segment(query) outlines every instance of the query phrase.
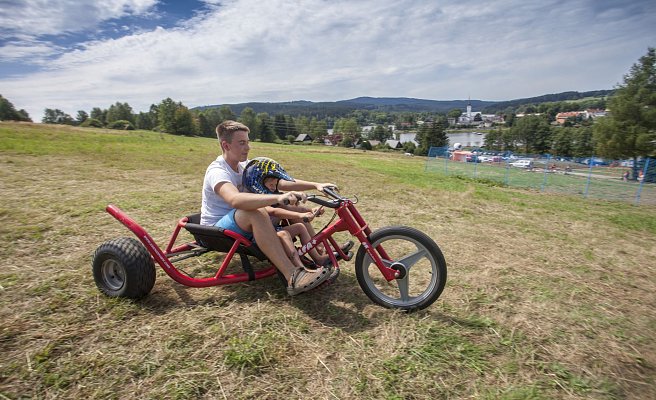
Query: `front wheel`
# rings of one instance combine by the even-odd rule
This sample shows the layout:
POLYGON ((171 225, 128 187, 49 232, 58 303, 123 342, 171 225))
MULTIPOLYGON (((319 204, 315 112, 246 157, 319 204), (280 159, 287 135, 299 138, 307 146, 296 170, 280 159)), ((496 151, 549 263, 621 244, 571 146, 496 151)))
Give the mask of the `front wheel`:
POLYGON ((384 277, 371 257, 361 245, 358 251, 355 263, 355 270, 358 283, 369 298, 376 303, 387 308, 395 308, 407 311, 422 309, 429 306, 438 299, 444 289, 447 277, 447 271, 445 259, 438 245, 424 233, 413 228, 402 226, 395 226, 382 228, 372 233, 369 238, 373 251, 377 252, 386 266, 397 270, 399 274, 398 278, 388 282, 384 277))
POLYGON ((144 246, 137 239, 124 237, 119 239, 109 240, 98 247, 93 256, 92 267, 95 282, 100 291, 111 297, 122 297, 136 299, 146 296, 154 286, 156 274, 153 260, 144 246))

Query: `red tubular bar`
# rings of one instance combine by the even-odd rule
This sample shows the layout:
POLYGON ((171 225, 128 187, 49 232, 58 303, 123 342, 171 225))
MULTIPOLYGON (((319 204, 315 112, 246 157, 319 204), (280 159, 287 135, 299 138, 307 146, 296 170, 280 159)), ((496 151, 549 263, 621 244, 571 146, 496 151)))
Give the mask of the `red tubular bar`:
MULTIPOLYGON (((173 280, 184 285, 194 287, 207 287, 249 281, 248 274, 242 273, 226 275, 222 275, 240 244, 239 240, 235 241, 228 255, 224 260, 219 270, 215 276, 210 278, 193 278, 186 275, 177 270, 165 255, 190 249, 192 246, 184 245, 171 249, 180 230, 181 226, 177 226, 167 248, 167 253, 163 252, 155 243, 151 236, 138 224, 125 213, 113 204, 106 207, 106 211, 134 233, 146 248, 153 258, 173 280)), ((274 275, 278 271, 272 266, 263 270, 255 272, 255 279, 259 279, 274 275)))
POLYGON ((382 247, 383 246, 377 246, 375 250, 371 248, 371 244, 367 238, 371 234, 371 230, 355 207, 353 203, 349 201, 346 206, 348 209, 349 213, 343 213, 349 217, 349 224, 354 229, 350 232, 357 237, 377 266, 381 273, 387 281, 390 281, 396 279, 397 271, 388 267, 383 263, 382 259, 390 260, 390 258, 382 247))

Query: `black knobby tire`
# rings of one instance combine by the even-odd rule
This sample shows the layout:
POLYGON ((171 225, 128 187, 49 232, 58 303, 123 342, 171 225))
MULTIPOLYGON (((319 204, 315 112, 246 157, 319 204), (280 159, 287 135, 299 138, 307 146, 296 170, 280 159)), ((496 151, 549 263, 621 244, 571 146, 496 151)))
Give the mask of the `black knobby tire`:
POLYGON ((147 250, 136 238, 124 237, 107 241, 98 247, 93 255, 92 268, 95 282, 100 291, 111 297, 123 297, 133 299, 138 299, 147 295, 154 286, 156 275, 154 262, 147 250))
POLYGON ((414 228, 403 226, 394 226, 378 229, 368 237, 374 249, 380 244, 391 260, 383 260, 386 265, 400 270, 401 276, 397 279, 387 282, 371 257, 361 245, 358 251, 355 262, 355 270, 358 283, 369 298, 376 303, 384 307, 411 311, 425 308, 429 306, 439 298, 446 284, 447 272, 446 262, 440 248, 429 236, 414 228))

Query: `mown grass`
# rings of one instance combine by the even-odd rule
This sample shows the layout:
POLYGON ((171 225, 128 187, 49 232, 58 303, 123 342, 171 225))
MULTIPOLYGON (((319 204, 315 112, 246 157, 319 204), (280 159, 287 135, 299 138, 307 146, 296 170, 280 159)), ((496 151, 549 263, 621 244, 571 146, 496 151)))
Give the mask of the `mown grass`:
MULTIPOLYGON (((104 240, 132 234, 103 211, 108 202, 119 205, 164 246, 178 218, 198 210, 203 172, 219 150, 214 139, 176 137, 152 132, 121 132, 32 124, 0 123, 0 231, 4 245, 0 250, 0 395, 9 398, 360 398, 407 399, 462 398, 499 399, 650 399, 656 397, 655 300, 656 208, 508 188, 468 177, 426 172, 424 158, 312 146, 253 144, 252 156, 267 155, 281 161, 293 175, 312 180, 337 182, 343 194, 359 196, 358 208, 373 228, 397 224, 412 225, 433 237, 445 253, 450 277, 442 297, 428 309, 408 315, 375 306, 358 287, 352 263, 345 263, 337 284, 311 294, 289 299, 276 278, 236 285, 202 289, 184 288, 159 271, 155 287, 146 299, 136 302, 105 298, 95 288, 90 268, 91 254, 104 240)), ((188 261, 189 270, 207 272, 216 266, 216 257, 206 256, 188 261)))

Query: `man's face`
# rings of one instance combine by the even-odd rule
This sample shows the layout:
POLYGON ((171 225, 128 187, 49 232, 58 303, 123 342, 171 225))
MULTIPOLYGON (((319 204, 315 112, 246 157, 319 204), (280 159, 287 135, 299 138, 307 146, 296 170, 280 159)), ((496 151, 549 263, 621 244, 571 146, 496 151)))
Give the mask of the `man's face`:
POLYGON ((248 133, 245 131, 237 131, 233 133, 232 143, 226 143, 226 148, 227 152, 231 158, 236 159, 241 162, 247 160, 249 151, 250 149, 248 133))

